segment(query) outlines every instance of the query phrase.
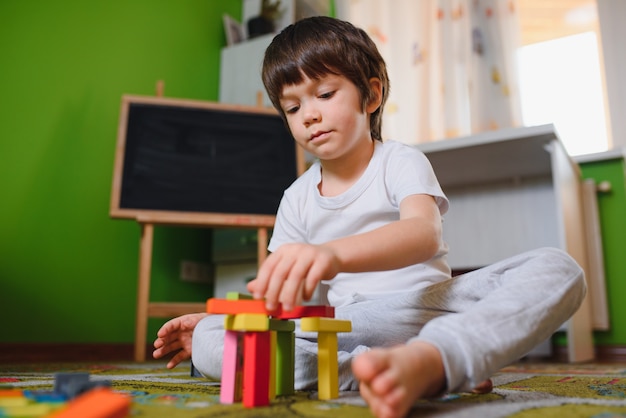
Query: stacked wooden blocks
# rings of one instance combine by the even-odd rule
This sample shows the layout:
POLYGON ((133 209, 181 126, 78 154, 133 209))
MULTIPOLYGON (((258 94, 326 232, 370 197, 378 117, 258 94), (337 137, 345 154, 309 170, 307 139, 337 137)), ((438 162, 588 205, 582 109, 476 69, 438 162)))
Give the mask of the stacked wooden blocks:
POLYGON ((283 311, 281 306, 271 312, 267 310, 263 300, 253 300, 248 296, 230 292, 225 299, 209 299, 207 303, 207 312, 213 314, 225 314, 225 335, 220 399, 221 403, 230 404, 242 401, 245 407, 267 406, 276 395, 288 395, 294 393, 295 345, 295 324, 292 320, 301 318, 300 324, 303 331, 318 332, 318 390, 320 399, 332 399, 339 396, 338 385, 337 332, 351 332, 351 321, 334 319, 334 308, 327 306, 297 306, 289 311, 283 311))

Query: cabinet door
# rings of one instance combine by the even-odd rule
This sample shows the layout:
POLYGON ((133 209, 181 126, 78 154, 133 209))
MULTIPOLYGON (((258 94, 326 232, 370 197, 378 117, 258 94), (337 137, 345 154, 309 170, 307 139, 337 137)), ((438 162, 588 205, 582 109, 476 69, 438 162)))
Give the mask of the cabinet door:
POLYGON ((250 105, 257 105, 257 94, 263 94, 263 106, 271 107, 272 105, 265 91, 261 78, 261 69, 265 50, 275 35, 271 34, 263 36, 228 47, 222 49, 221 54, 220 82, 219 101, 224 103, 250 105))

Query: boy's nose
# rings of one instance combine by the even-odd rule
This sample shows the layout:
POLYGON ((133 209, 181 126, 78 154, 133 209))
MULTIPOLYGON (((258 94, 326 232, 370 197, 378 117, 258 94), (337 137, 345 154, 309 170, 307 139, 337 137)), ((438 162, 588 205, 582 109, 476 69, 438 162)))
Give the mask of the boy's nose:
POLYGON ((319 122, 321 119, 321 115, 319 111, 313 107, 309 107, 305 110, 304 117, 304 121, 306 125, 313 123, 319 122))

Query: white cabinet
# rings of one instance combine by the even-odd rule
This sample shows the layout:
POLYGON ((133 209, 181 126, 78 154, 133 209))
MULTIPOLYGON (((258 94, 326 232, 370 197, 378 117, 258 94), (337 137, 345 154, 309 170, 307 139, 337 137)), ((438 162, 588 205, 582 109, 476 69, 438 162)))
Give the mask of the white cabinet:
POLYGON ((224 103, 250 105, 258 105, 257 95, 263 95, 263 105, 268 107, 272 106, 261 80, 261 69, 265 50, 275 35, 269 34, 221 49, 219 101, 224 103))
MULTIPOLYGON (((444 217, 444 238, 450 246, 449 261, 452 268, 462 270, 484 266, 525 251, 544 246, 558 247, 566 251, 588 272, 588 254, 586 244, 582 184, 579 168, 567 154, 558 137, 553 125, 545 125, 494 131, 472 136, 417 145, 429 158, 444 191, 450 200, 451 209, 444 217)), ((591 313, 588 296, 581 308, 565 326, 568 334, 568 353, 571 361, 584 361, 594 358, 592 338, 591 313)))

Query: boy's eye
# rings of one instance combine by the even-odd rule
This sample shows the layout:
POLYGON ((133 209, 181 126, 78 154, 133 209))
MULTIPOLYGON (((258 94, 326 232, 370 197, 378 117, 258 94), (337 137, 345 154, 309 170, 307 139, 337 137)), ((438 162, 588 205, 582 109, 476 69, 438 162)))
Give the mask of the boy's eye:
POLYGON ((323 93, 318 96, 323 99, 324 99, 332 97, 335 93, 335 91, 331 91, 329 92, 323 93))
POLYGON ((299 109, 299 106, 293 106, 285 109, 285 113, 288 114, 292 114, 296 113, 299 109))

